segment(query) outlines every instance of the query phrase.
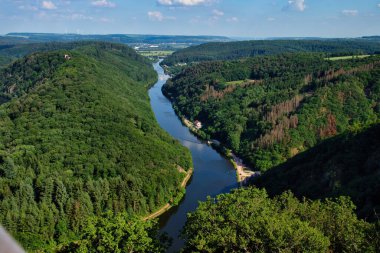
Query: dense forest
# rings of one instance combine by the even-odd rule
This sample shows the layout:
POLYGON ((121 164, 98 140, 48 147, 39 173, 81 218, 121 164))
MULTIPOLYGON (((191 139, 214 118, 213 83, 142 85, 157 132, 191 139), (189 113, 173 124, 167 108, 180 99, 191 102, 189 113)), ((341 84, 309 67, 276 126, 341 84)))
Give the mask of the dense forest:
POLYGON ((314 40, 262 40, 248 41, 226 42, 215 42, 202 44, 197 46, 193 46, 176 52, 165 59, 162 63, 164 65, 173 66, 179 63, 187 63, 207 61, 218 60, 229 60, 256 56, 265 55, 271 55, 283 53, 310 52, 317 52, 334 55, 380 54, 380 44, 378 40, 369 38, 367 39, 361 38, 359 39, 336 39, 314 40))
POLYGON ((1 94, 0 121, 0 221, 28 251, 53 251, 59 244, 62 252, 71 252, 70 247, 84 249, 90 245, 93 252, 120 252, 115 248, 132 243, 140 233, 142 240, 140 246, 136 243, 135 251, 149 251, 162 250, 154 236, 156 226, 152 222, 142 223, 141 217, 182 195, 181 182, 185 175, 182 169, 187 170, 192 167, 191 157, 188 151, 159 127, 150 108, 147 90, 157 79, 150 62, 126 46, 107 43, 90 43, 85 42, 64 45, 63 49, 59 50, 32 54, 18 60, 0 71, 0 90, 1 94), (115 242, 121 243, 109 245, 108 236, 115 236, 115 242), (64 58, 67 53, 71 59, 64 58))
MULTIPOLYGON (((263 189, 247 187, 209 199, 190 214, 181 234, 185 240, 184 252, 377 252, 380 247, 380 224, 378 220, 380 181, 379 173, 380 55, 357 58, 326 58, 346 52, 357 54, 377 52, 376 38, 356 40, 291 41, 271 41, 264 50, 244 55, 262 42, 241 42, 232 55, 228 44, 207 44, 203 47, 221 45, 212 58, 190 57, 186 61, 201 61, 209 59, 224 59, 220 61, 202 62, 186 67, 164 85, 163 93, 170 98, 177 113, 193 121, 200 120, 203 126, 198 134, 207 139, 216 139, 243 158, 248 165, 263 172, 263 176, 250 182, 263 189), (303 53, 303 51, 324 51, 324 53, 303 53)), ((192 165, 189 152, 159 127, 150 108, 147 90, 157 79, 150 62, 125 45, 102 42, 45 43, 20 44, 0 47, 0 98, 0 222, 30 252, 163 252, 169 245, 169 239, 158 233, 158 223, 153 220, 145 221, 141 218, 167 203, 177 203, 183 195, 181 182, 192 165)))
POLYGON ((32 40, 20 40, 8 37, 4 38, 0 37, 0 68, 3 68, 14 61, 29 54, 39 52, 46 52, 56 50, 69 50, 88 44, 88 42, 73 42, 69 43, 59 42, 46 42, 42 43, 36 42, 32 40))
POLYGON ((164 93, 172 100, 177 113, 193 120, 200 120, 203 124, 201 135, 206 138, 215 138, 240 155, 254 168, 263 172, 285 161, 289 158, 315 145, 321 141, 351 128, 357 128, 377 121, 380 110, 380 57, 376 56, 358 59, 331 61, 318 54, 282 54, 284 55, 257 57, 235 61, 220 61, 200 63, 193 67, 186 68, 183 72, 169 80, 163 88, 164 93))
POLYGON ((188 214, 188 219, 183 231, 183 237, 186 241, 184 252, 378 252, 380 245, 380 223, 377 216, 380 210, 379 142, 380 136, 379 114, 380 110, 380 56, 372 56, 361 58, 326 58, 325 54, 313 53, 286 53, 275 56, 261 56, 231 61, 216 61, 200 63, 187 67, 167 82, 162 91, 172 100, 176 113, 193 121, 200 120, 203 126, 198 134, 207 139, 219 139, 223 145, 237 153, 254 169, 264 172, 261 177, 254 178, 250 183, 263 189, 252 188, 240 189, 230 194, 220 195, 200 204, 195 212, 188 214))
POLYGON ((354 212, 355 206, 348 198, 343 197, 313 201, 305 199, 301 201, 294 197, 289 191, 273 198, 268 197, 266 191, 252 188, 241 188, 229 194, 223 194, 214 198, 210 198, 205 202, 201 203, 196 211, 188 215, 188 219, 183 231, 183 236, 186 242, 184 252, 301 252, 378 252, 380 245, 380 223, 369 223, 357 218, 354 212))
POLYGON ((378 124, 362 130, 356 129, 338 136, 326 140, 309 150, 298 155, 286 162, 270 170, 261 177, 254 181, 254 184, 260 187, 265 187, 270 195, 274 195, 281 194, 283 191, 290 190, 297 196, 307 196, 308 198, 317 199, 329 197, 335 197, 343 195, 350 196, 353 202, 357 205, 359 217, 368 217, 372 220, 378 219, 374 216, 380 213, 380 199, 379 195, 380 191, 380 147, 379 143, 380 139, 380 125, 378 124))

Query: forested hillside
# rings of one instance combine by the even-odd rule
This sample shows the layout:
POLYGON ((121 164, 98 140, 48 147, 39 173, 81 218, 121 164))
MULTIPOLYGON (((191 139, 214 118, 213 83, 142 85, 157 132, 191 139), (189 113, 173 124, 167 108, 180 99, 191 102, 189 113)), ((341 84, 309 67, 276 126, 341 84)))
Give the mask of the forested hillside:
POLYGON ((56 42, 51 42, 39 43, 32 40, 25 40, 20 41, 20 40, 9 39, 9 37, 6 39, 0 37, 0 68, 4 67, 17 59, 25 56, 32 53, 39 52, 44 52, 56 50, 69 50, 88 44, 88 42, 74 42, 70 43, 56 42))
POLYGON ((330 39, 326 40, 264 40, 250 41, 224 42, 218 42, 208 43, 190 47, 176 52, 165 59, 162 63, 164 65, 173 66, 179 63, 186 63, 219 60, 229 60, 264 55, 271 55, 284 53, 307 52, 316 52, 325 53, 331 55, 376 54, 380 54, 380 43, 378 40, 362 39, 330 39))
POLYGON ((348 198, 344 197, 314 201, 305 199, 300 201, 288 192, 274 198, 269 198, 265 190, 250 188, 242 188, 230 194, 223 194, 201 203, 196 211, 188 215, 188 219, 183 232, 183 236, 186 241, 184 252, 310 252, 378 252, 380 245, 380 223, 371 224, 357 218, 354 212, 355 206, 348 198))
POLYGON ((109 252, 134 242, 135 249, 154 251, 155 238, 144 238, 151 234, 152 224, 137 222, 142 220, 133 217, 147 214, 173 200, 181 190, 180 184, 185 175, 180 167, 187 171, 192 165, 189 152, 159 127, 150 108, 147 90, 155 81, 157 77, 150 63, 126 46, 106 43, 81 43, 66 45, 63 50, 32 54, 15 62, 0 72, 0 89, 2 100, 0 110, 0 221, 28 251, 44 250, 51 251, 59 244, 65 244, 82 239, 81 252, 90 252, 86 247, 93 247, 91 252, 102 251, 109 252), (102 219, 104 211, 110 211, 106 219, 102 219), (110 242, 107 238, 112 235, 116 237, 110 242), (71 59, 64 59, 66 53, 71 59), (119 213, 113 218, 112 213, 119 213), (136 236, 142 239, 136 241, 136 236))
POLYGON ((252 167, 263 172, 314 146, 323 140, 344 132, 348 129, 355 129, 377 121, 380 110, 380 57, 376 56, 358 59, 330 61, 318 54, 284 54, 279 56, 256 57, 237 61, 220 61, 200 63, 193 67, 186 68, 183 72, 168 81, 163 88, 164 93, 172 100, 177 113, 193 120, 199 120, 204 124, 200 134, 207 138, 216 138, 226 146, 239 154, 252 167))
POLYGON ((380 125, 378 124, 366 129, 358 132, 356 131, 343 134, 325 141, 313 148, 296 156, 285 163, 270 170, 261 177, 257 178, 254 184, 260 187, 265 187, 271 195, 281 194, 283 191, 290 190, 297 196, 306 196, 313 199, 318 199, 327 197, 350 196, 352 200, 358 207, 358 214, 362 217, 371 217, 371 219, 378 219, 374 216, 380 213, 380 200, 379 196, 380 188, 380 125))

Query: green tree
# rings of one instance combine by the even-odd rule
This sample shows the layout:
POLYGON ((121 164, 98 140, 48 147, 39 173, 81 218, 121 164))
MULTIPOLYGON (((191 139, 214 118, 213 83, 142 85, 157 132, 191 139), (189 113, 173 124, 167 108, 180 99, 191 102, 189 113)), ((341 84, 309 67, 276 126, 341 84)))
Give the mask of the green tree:
POLYGON ((101 216, 95 216, 91 217, 86 221, 81 239, 68 245, 62 246, 58 252, 113 252, 117 253, 148 252, 164 252, 168 245, 168 241, 163 238, 159 238, 158 233, 158 229, 156 221, 144 221, 140 218, 131 216, 124 213, 120 213, 115 215, 111 212, 107 212, 101 216))
POLYGON ((291 194, 286 193, 274 198, 269 198, 265 190, 254 188, 246 189, 239 189, 230 194, 223 194, 201 203, 195 212, 188 214, 188 219, 182 233, 186 241, 185 252, 329 252, 375 252, 375 243, 369 239, 375 235, 372 225, 357 218, 353 211, 353 203, 345 197, 337 200, 313 201, 306 200, 300 201, 291 194))

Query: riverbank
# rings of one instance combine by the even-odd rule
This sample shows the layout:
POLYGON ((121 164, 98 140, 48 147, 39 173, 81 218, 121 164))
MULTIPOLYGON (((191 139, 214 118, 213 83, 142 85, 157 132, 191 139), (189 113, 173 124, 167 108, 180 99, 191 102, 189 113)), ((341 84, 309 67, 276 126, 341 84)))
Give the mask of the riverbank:
POLYGON ((234 166, 237 172, 237 177, 238 181, 240 184, 242 186, 247 184, 249 180, 253 178, 261 175, 261 172, 257 171, 254 171, 245 165, 241 159, 231 152, 231 158, 230 160, 234 166))
MULTIPOLYGON (((168 209, 162 208, 163 213, 158 215, 160 212, 154 210, 154 214, 148 218, 157 216, 159 223, 161 233, 165 233, 173 239, 172 244, 166 253, 180 252, 184 245, 184 240, 180 237, 182 228, 185 224, 187 220, 187 214, 194 211, 198 206, 200 201, 206 201, 208 196, 216 196, 223 193, 229 193, 231 190, 240 187, 236 180, 236 171, 231 163, 219 152, 214 148, 209 146, 206 142, 202 141, 187 127, 182 123, 180 118, 175 112, 173 105, 167 97, 162 93, 162 87, 168 78, 159 63, 155 63, 154 66, 159 76, 159 80, 149 91, 151 106, 154 112, 155 116, 161 127, 184 146, 190 150, 192 158, 193 166, 187 166, 193 168, 194 172, 186 184, 186 191, 179 191, 177 196, 185 195, 179 203, 175 199, 168 204, 179 204, 168 209)), ((179 187, 181 182, 178 182, 179 187)))
POLYGON ((244 164, 241 158, 240 158, 231 151, 224 147, 219 141, 215 140, 205 140, 200 132, 200 130, 196 128, 193 122, 182 116, 180 118, 182 123, 187 127, 188 127, 190 131, 198 137, 207 142, 207 144, 213 147, 217 151, 227 158, 233 165, 236 171, 237 182, 242 186, 246 185, 251 178, 256 177, 261 175, 261 172, 252 170, 252 169, 244 164))
MULTIPOLYGON (((173 205, 169 203, 167 203, 155 212, 143 218, 144 221, 154 219, 166 212, 175 205, 173 205)), ((191 177, 193 174, 193 169, 189 169, 189 171, 187 172, 185 177, 181 183, 181 188, 184 189, 185 189, 187 184, 191 178, 191 177)), ((182 197, 183 198, 184 194, 182 197)), ((176 200, 179 201, 181 200, 176 200)))

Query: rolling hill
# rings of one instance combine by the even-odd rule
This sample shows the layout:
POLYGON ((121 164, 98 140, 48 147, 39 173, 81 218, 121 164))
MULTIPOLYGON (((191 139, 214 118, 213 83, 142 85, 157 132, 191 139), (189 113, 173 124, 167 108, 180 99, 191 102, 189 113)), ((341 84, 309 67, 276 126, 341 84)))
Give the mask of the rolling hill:
POLYGON ((52 251, 57 245, 79 240, 90 217, 101 217, 105 211, 120 214, 125 213, 131 216, 141 216, 152 212, 174 199, 181 190, 180 184, 185 175, 178 167, 188 170, 192 165, 189 152, 159 127, 151 110, 147 90, 157 79, 150 62, 128 47, 119 44, 85 42, 64 45, 62 49, 31 54, 14 62, 0 72, 0 89, 2 100, 0 110, 0 221, 28 251, 52 251))
POLYGON ((378 40, 362 39, 341 39, 297 40, 292 40, 262 40, 248 41, 226 42, 214 42, 190 47, 177 51, 163 61, 161 65, 173 66, 177 64, 218 60, 230 60, 250 57, 264 55, 273 55, 285 53, 317 52, 332 55, 372 54, 380 54, 380 43, 378 40))
POLYGON ((380 110, 379 82, 380 58, 375 56, 365 58, 331 61, 318 54, 286 54, 277 56, 256 57, 233 61, 219 61, 200 63, 186 69, 167 82, 163 89, 164 93, 171 99, 178 114, 193 121, 200 120, 204 126, 199 133, 205 138, 218 139, 228 148, 240 155, 253 168, 263 172, 314 146, 323 140, 341 133, 350 128, 363 126, 377 121, 380 110))

